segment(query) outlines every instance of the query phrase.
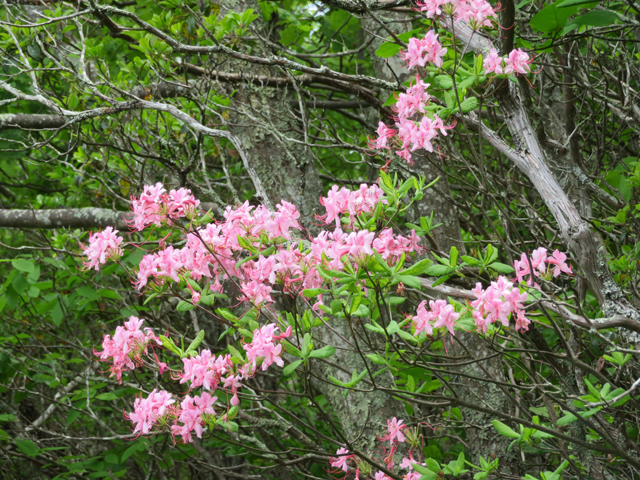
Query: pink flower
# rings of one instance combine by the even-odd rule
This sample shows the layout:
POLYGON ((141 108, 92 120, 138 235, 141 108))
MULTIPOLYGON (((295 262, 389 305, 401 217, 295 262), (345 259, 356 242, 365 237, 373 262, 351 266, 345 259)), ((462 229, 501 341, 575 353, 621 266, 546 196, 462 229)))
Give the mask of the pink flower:
POLYGON ((171 405, 176 401, 172 399, 172 394, 165 391, 158 392, 155 388, 147 398, 136 398, 134 405, 134 412, 127 415, 128 419, 135 424, 134 434, 139 432, 144 435, 148 434, 157 420, 167 414, 171 405))
POLYGON ((336 185, 334 185, 327 195, 327 197, 320 198, 320 202, 326 209, 327 213, 323 216, 318 218, 324 220, 325 224, 330 224, 334 219, 336 223, 336 227, 339 227, 340 215, 346 211, 349 202, 350 192, 347 188, 343 187, 341 188, 336 185))
POLYGON ((270 295, 272 288, 265 284, 255 281, 250 281, 250 282, 241 284, 241 290, 244 295, 244 300, 249 301, 259 308, 274 301, 270 295))
POLYGON ((505 74, 509 74, 513 73, 520 74, 525 74, 530 72, 530 65, 531 61, 528 54, 524 52, 520 49, 514 49, 508 56, 505 60, 505 74))
POLYGON ((153 274, 158 277, 167 277, 177 282, 181 281, 178 275, 178 272, 184 265, 181 258, 181 253, 179 250, 175 250, 171 245, 154 256, 154 266, 158 270, 153 274))
POLYGON ((438 67, 442 67, 443 63, 442 57, 447 53, 447 49, 442 47, 438 40, 438 35, 430 30, 423 39, 410 38, 407 50, 400 53, 401 57, 408 63, 407 67, 411 69, 417 66, 423 67, 428 63, 432 63, 438 67))
POLYGON ((355 456, 350 454, 348 450, 344 448, 339 448, 335 454, 339 456, 331 460, 330 464, 334 467, 339 468, 345 472, 347 472, 349 468, 348 464, 349 460, 355 456))
POLYGON ((494 47, 490 52, 488 56, 484 59, 483 64, 486 73, 504 74, 503 65, 503 59, 498 55, 498 51, 494 47))
POLYGON ((113 364, 110 368, 111 376, 115 375, 120 383, 123 371, 136 369, 134 361, 141 362, 141 355, 147 353, 149 342, 154 341, 159 345, 163 344, 150 328, 145 328, 144 333, 140 328, 144 320, 131 316, 129 321, 125 322, 124 326, 118 326, 115 331, 113 338, 109 335, 105 336, 102 344, 103 352, 94 351, 94 354, 102 360, 106 361, 110 360, 113 364))
POLYGON ((496 13, 489 3, 484 0, 459 0, 458 2, 450 2, 455 5, 455 10, 454 14, 457 21, 463 21, 471 24, 472 28, 476 29, 481 26, 491 26, 491 22, 488 18, 496 18, 496 13))
POLYGON ((546 269, 545 263, 547 259, 547 248, 540 247, 532 252, 531 259, 532 265, 534 269, 538 269, 540 273, 545 273, 546 269))
POLYGON ((384 472, 380 471, 377 471, 374 478, 376 480, 391 480, 391 477, 387 476, 384 472))
POLYGON ((488 325, 499 320, 504 326, 508 326, 508 316, 513 313, 512 317, 516 322, 516 329, 521 331, 526 329, 529 322, 524 315, 524 302, 527 297, 527 293, 520 293, 519 289, 516 287, 504 277, 500 276, 496 282, 492 282, 490 286, 485 291, 479 282, 471 292, 477 297, 470 305, 474 309, 472 314, 479 332, 486 333, 488 325))
POLYGON ((207 414, 212 415, 216 415, 212 405, 217 399, 217 397, 212 397, 209 393, 203 392, 200 396, 190 397, 188 394, 181 403, 181 411, 178 420, 184 425, 173 425, 171 429, 173 435, 181 435, 184 443, 192 442, 191 432, 195 431, 198 438, 202 438, 203 424, 204 424, 203 415, 207 414))
POLYGON ((281 338, 290 334, 289 330, 279 337, 274 337, 274 331, 278 328, 276 324, 270 324, 264 326, 259 329, 254 330, 252 342, 247 345, 242 345, 247 354, 247 361, 255 367, 258 359, 263 359, 262 370, 265 371, 273 362, 281 367, 285 365, 281 357, 282 351, 282 345, 274 345, 274 339, 281 338))
POLYGON ((137 230, 142 230, 151 224, 160 225, 163 218, 161 203, 166 191, 161 183, 158 183, 154 186, 145 186, 142 194, 139 199, 132 197, 131 205, 133 213, 132 227, 137 230))
POLYGON ((93 268, 97 271, 100 265, 105 264, 107 259, 112 258, 118 258, 122 256, 123 252, 120 246, 124 238, 117 236, 118 230, 114 230, 111 226, 107 226, 102 232, 90 233, 89 247, 80 246, 89 260, 83 264, 89 269, 93 268))
POLYGON ((427 301, 425 300, 420 303, 417 310, 417 315, 413 317, 415 328, 415 336, 425 332, 430 335, 433 333, 433 329, 431 323, 436 317, 431 311, 427 311, 425 307, 427 301))
POLYGON ((359 230, 361 231, 353 232, 346 237, 344 248, 346 253, 357 259, 362 259, 367 255, 373 255, 372 244, 376 232, 370 232, 366 230, 359 230))
MULTIPOLYGON (((447 328, 451 335, 455 335, 454 330, 454 326, 460 315, 460 314, 455 312, 453 305, 448 304, 441 307, 437 312, 438 317, 434 324, 434 328, 438 328, 444 326, 447 328)), ((437 310, 432 307, 434 314, 435 314, 437 310)), ((439 300, 436 302, 444 302, 443 300, 439 300)))
POLYGON ((168 197, 166 196, 161 197, 162 201, 165 204, 160 208, 165 211, 170 218, 175 219, 186 216, 191 218, 196 212, 200 201, 196 200, 189 189, 181 188, 177 190, 171 190, 168 197))
POLYGON ((408 457, 404 457, 402 461, 399 466, 403 469, 409 469, 409 470, 413 469, 413 463, 415 463, 415 459, 414 461, 413 459, 408 457))
POLYGON ((388 149, 388 140, 392 138, 396 134, 395 130, 386 126, 384 122, 380 121, 377 131, 378 137, 375 141, 371 140, 370 143, 370 148, 381 149, 388 149))
POLYGON ((416 2, 419 8, 419 10, 426 13, 427 18, 431 18, 438 15, 441 15, 442 11, 440 7, 443 5, 450 3, 450 0, 425 0, 423 4, 419 1, 416 2))
POLYGON ((567 256, 563 253, 556 249, 553 253, 551 258, 547 258, 547 263, 554 266, 553 276, 555 277, 559 276, 561 272, 572 274, 571 268, 566 262, 567 256))
POLYGON ((402 444, 405 440, 402 430, 406 428, 406 425, 403 425, 403 420, 398 420, 395 416, 392 420, 387 420, 388 426, 388 434, 380 440, 389 441, 393 445, 396 441, 402 444))

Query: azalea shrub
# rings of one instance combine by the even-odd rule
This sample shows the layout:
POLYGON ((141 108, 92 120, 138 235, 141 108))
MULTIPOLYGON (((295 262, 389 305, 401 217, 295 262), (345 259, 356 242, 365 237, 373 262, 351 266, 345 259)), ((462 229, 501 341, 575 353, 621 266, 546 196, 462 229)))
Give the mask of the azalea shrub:
POLYGON ((416 2, 263 0, 253 4, 177 1, 93 2, 86 4, 9 5, 1 15, 0 124, 0 215, 3 283, 0 300, 0 470, 10 478, 308 478, 385 480, 519 478, 530 480, 637 478, 640 470, 638 352, 640 325, 638 196, 637 23, 631 2, 565 0, 498 4, 480 0, 420 0, 416 2))
MULTIPOLYGON (((364 328, 389 341, 397 335, 410 349, 391 354, 388 342, 383 357, 381 353, 368 354, 373 363, 407 367, 420 359, 421 352, 436 340, 446 349, 447 336, 455 337, 457 331, 474 331, 479 335, 497 335, 504 328, 524 333, 531 322, 525 312, 532 276, 543 274, 548 281, 561 272, 572 273, 562 251, 548 257, 543 246, 515 263, 515 269, 495 261, 498 251, 489 248, 484 260, 491 275, 508 271, 516 273, 514 280, 500 275, 485 288, 480 281, 471 292, 473 300, 462 303, 451 298, 416 302, 408 290, 421 291, 423 274, 436 274, 442 265, 456 270, 469 265, 458 261, 458 250, 453 246, 448 259, 438 258, 440 265, 427 258, 423 240, 413 228, 406 234, 395 232, 393 226, 430 185, 414 177, 401 184, 382 170, 378 182, 352 191, 334 186, 320 202, 327 211, 316 218, 326 229, 314 237, 300 227, 297 207, 283 200, 273 211, 246 203, 226 207, 220 220, 198 209, 199 201, 186 189, 168 191, 160 184, 146 187, 140 197, 132 199, 131 229, 149 231, 146 242, 160 246, 141 258, 138 269, 130 271, 133 286, 150 298, 169 295, 182 299, 176 308, 183 311, 198 309, 229 324, 225 334, 238 340, 219 353, 199 348, 205 333, 201 330, 189 344, 142 327, 144 320, 132 317, 112 335, 106 335, 97 357, 108 364, 109 373, 121 382, 123 373, 141 367, 154 368, 177 382, 177 393, 155 390, 135 400, 132 410, 126 414, 134 434, 170 433, 175 441, 188 443, 217 427, 238 430, 233 420, 240 410, 244 383, 276 364, 287 377, 310 362, 332 357, 337 349, 331 343, 318 348, 313 330, 330 327, 334 316, 364 323, 364 328), (231 300, 236 314, 226 308, 214 309, 218 300, 231 300), (166 233, 156 243, 155 227, 166 233), (283 310, 281 305, 293 302, 297 307, 283 310)), ((331 465, 345 472, 385 479, 394 466, 409 471, 403 478, 416 480, 425 467, 419 433, 394 417, 388 421, 388 434, 382 437, 384 455, 375 461, 384 467, 377 471, 344 446, 338 449, 331 465), (411 438, 408 454, 396 465, 397 447, 411 438)), ((87 268, 97 268, 109 261, 119 261, 127 247, 118 231, 110 229, 90 235, 88 246, 83 247, 87 268)), ((354 380, 348 384, 332 379, 339 387, 355 390, 368 373, 353 371, 354 380)), ((463 473, 464 461, 455 472, 463 473)))

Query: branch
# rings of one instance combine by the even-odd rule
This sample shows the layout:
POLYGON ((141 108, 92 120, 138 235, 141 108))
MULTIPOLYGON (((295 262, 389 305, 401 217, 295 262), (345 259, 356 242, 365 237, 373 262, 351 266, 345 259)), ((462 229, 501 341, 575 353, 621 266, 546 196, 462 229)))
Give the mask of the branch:
MULTIPOLYGON (((619 316, 633 319, 635 323, 640 324, 640 313, 633 306, 615 281, 608 266, 602 241, 596 233, 592 232, 560 185, 550 169, 521 97, 517 84, 506 80, 506 85, 496 87, 495 94, 516 149, 508 145, 473 115, 468 116, 469 122, 479 128, 482 136, 503 153, 527 176, 556 220, 562 237, 573 252, 573 257, 584 274, 604 313, 609 317, 619 316)), ((466 25, 456 25, 456 35, 474 50, 484 54, 491 48, 491 42, 475 33, 466 25)), ((640 336, 635 334, 625 336, 626 341, 634 343, 640 340, 640 336)))
POLYGON ((35 114, 0 114, 0 131, 15 128, 33 130, 54 130, 63 127, 68 123, 64 116, 57 115, 35 114))
MULTIPOLYGON (((92 229, 100 229, 111 226, 124 232, 130 231, 126 222, 132 219, 132 213, 92 207, 81 208, 33 210, 23 209, 0 209, 0 228, 37 229, 69 228, 92 229)), ((219 210, 217 205, 213 203, 201 203, 200 208, 205 211, 212 210, 213 216, 218 216, 219 210)))
POLYGON ((25 229, 42 228, 46 229, 59 228, 80 228, 84 229, 97 228, 103 228, 110 226, 123 230, 127 228, 125 220, 131 216, 128 212, 116 212, 108 209, 88 207, 77 209, 60 209, 38 210, 14 209, 0 209, 0 228, 12 228, 25 229))
MULTIPOLYGON (((274 55, 266 58, 246 54, 235 50, 222 44, 218 44, 210 46, 197 46, 184 44, 176 40, 169 35, 141 19, 134 13, 107 5, 100 5, 91 1, 93 9, 98 13, 121 15, 130 19, 146 31, 164 41, 172 48, 174 52, 200 54, 223 54, 242 61, 259 65, 272 66, 278 66, 292 70, 360 85, 367 85, 373 87, 378 87, 388 90, 393 90, 397 88, 396 84, 365 75, 350 75, 334 71, 325 66, 318 68, 309 67, 285 58, 274 55)), ((390 2, 390 6, 394 5, 398 2, 390 2)))

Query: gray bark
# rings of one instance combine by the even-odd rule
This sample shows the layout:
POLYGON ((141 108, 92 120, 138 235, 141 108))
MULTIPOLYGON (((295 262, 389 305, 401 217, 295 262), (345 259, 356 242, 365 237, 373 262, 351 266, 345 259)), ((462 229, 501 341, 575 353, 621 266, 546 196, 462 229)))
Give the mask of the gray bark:
MULTIPOLYGON (((75 209, 45 209, 39 210, 17 209, 0 209, 0 228, 35 229, 69 228, 92 229, 99 229, 111 226, 122 231, 128 231, 127 221, 131 220, 132 216, 130 212, 115 211, 103 208, 87 207, 75 209)), ((200 203, 200 209, 206 211, 211 210, 214 215, 219 214, 217 205, 212 203, 200 203)))

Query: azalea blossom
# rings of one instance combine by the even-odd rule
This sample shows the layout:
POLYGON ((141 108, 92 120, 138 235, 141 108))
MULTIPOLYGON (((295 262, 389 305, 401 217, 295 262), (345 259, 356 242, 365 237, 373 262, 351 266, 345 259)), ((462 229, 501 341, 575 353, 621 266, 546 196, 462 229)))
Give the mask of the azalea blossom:
POLYGON ((403 420, 399 420, 395 417, 391 418, 393 419, 387 420, 388 426, 388 434, 381 439, 384 441, 389 441, 392 445, 397 442, 401 443, 405 442, 405 438, 402 432, 407 426, 403 424, 403 420))
POLYGON ((471 291, 476 296, 476 300, 471 302, 471 307, 474 309, 472 314, 479 332, 486 333, 488 325, 493 323, 499 321, 505 326, 509 326, 509 321, 508 317, 512 314, 512 319, 516 321, 516 329, 520 331, 527 330, 530 322, 524 315, 524 302, 527 297, 527 293, 520 293, 519 289, 510 282, 505 277, 500 276, 496 282, 492 282, 490 286, 485 291, 481 283, 477 283, 476 288, 471 291))
POLYGON ((127 417, 135 426, 133 433, 140 433, 144 435, 148 434, 159 419, 169 412, 170 407, 175 401, 172 397, 171 393, 164 391, 159 392, 155 388, 147 398, 137 398, 134 403, 134 412, 128 414, 127 417))
POLYGON ((484 59, 483 62, 483 66, 486 73, 490 73, 503 74, 504 72, 503 65, 505 60, 499 55, 497 50, 494 47, 484 59))
POLYGON ((515 49, 510 52, 508 56, 505 60, 505 68, 504 73, 507 74, 515 73, 518 74, 526 74, 530 72, 530 65, 531 61, 528 54, 524 52, 520 49, 515 49))
POLYGON ((107 259, 120 257, 124 254, 120 246, 124 238, 117 235, 119 232, 108 225, 103 231, 95 233, 90 233, 89 247, 81 246, 89 261, 83 263, 89 269, 93 268, 97 271, 100 265, 105 264, 107 259))
POLYGON ((348 464, 349 460, 356 455, 349 454, 349 451, 345 448, 339 448, 336 452, 337 457, 332 459, 330 463, 333 467, 339 468, 345 472, 347 472, 349 468, 348 464))
POLYGON ((163 344, 150 328, 145 328, 143 332, 140 328, 144 320, 131 316, 129 320, 122 326, 117 327, 113 336, 105 335, 102 345, 103 350, 99 352, 94 351, 94 354, 100 359, 104 361, 111 361, 112 364, 110 368, 111 376, 115 376, 120 383, 123 371, 135 369, 135 365, 134 360, 139 363, 142 355, 147 353, 149 343, 154 342, 159 345, 163 344))

